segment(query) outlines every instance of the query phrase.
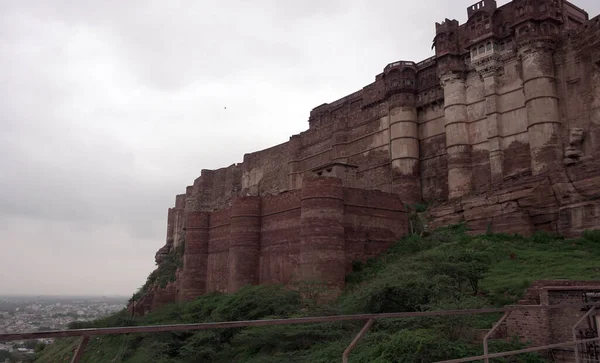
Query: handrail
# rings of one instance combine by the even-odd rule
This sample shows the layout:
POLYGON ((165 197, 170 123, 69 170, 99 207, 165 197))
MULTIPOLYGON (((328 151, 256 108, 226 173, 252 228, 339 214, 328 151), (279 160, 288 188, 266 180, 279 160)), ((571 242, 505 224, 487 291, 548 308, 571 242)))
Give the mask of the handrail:
POLYGON ((475 361, 492 358, 499 358, 513 355, 536 352, 550 349, 566 347, 576 344, 586 343, 590 342, 599 341, 600 337, 595 337, 597 338, 592 338, 583 340, 571 341, 541 346, 497 353, 488 354, 486 355, 474 356, 466 358, 455 359, 435 362, 436 363, 463 363, 475 361))
POLYGON ((348 357, 350 353, 362 338, 367 332, 375 321, 375 319, 369 319, 357 335, 348 346, 343 353, 342 360, 343 363, 348 363, 348 357))
MULTIPOLYGON (((83 354, 86 345, 90 337, 103 335, 182 331, 236 328, 247 327, 317 323, 364 320, 369 320, 352 343, 356 343, 365 334, 375 320, 389 318, 398 318, 444 316, 468 315, 498 313, 507 313, 517 310, 544 310, 589 307, 600 307, 600 302, 596 303, 565 304, 549 305, 514 305, 498 308, 470 309, 391 313, 345 315, 310 317, 299 318, 235 321, 204 323, 180 324, 122 327, 76 329, 22 333, 16 333, 0 334, 0 342, 7 341, 48 338, 83 337, 72 362, 77 363, 83 354)), ((597 338, 552 345, 509 352, 507 353, 517 354, 570 345, 574 343, 581 343, 599 340, 597 338)), ((512 354, 498 353, 483 356, 447 361, 443 363, 469 362, 475 360, 505 356, 512 354)))
MULTIPOLYGON (((489 339, 492 335, 501 325, 508 317, 510 314, 510 312, 506 312, 501 318, 499 321, 497 321, 484 337, 483 339, 483 343, 484 355, 488 355, 489 351, 488 345, 488 341, 489 339)), ((485 363, 489 363, 489 358, 485 358, 485 363)))
MULTIPOLYGON (((222 329, 233 328, 263 326, 334 322, 360 320, 391 318, 425 317, 434 316, 467 315, 505 312, 508 308, 490 308, 486 309, 456 310, 392 313, 370 314, 344 315, 279 319, 277 319, 202 323, 159 325, 106 328, 73 329, 69 330, 37 332, 27 333, 18 333, 0 334, 0 341, 21 340, 43 338, 57 338, 81 336, 86 335, 91 336, 115 334, 122 334, 179 331, 194 330, 222 329)), ((529 308, 536 308, 536 306, 529 306, 529 308)))
MULTIPOLYGON (((572 331, 573 341, 577 341, 577 335, 576 331, 578 326, 586 319, 588 318, 590 314, 592 314, 596 307, 597 306, 592 306, 576 323, 572 328, 572 331)), ((575 357, 576 363, 580 363, 581 359, 579 353, 579 344, 575 344, 575 357)))

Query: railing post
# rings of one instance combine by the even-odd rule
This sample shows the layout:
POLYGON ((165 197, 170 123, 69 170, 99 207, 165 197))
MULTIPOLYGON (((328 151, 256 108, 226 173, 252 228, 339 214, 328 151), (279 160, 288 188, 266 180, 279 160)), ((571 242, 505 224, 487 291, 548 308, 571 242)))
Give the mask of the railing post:
MULTIPOLYGON (((581 317, 573 327, 572 330, 573 342, 577 342, 577 327, 595 310, 595 306, 592 306, 588 311, 588 312, 581 317)), ((579 347, 579 343, 576 343, 575 344, 574 348, 575 354, 575 362, 577 363, 581 363, 579 347)))
POLYGON ((506 319, 510 313, 510 311, 506 311, 499 321, 497 321, 484 337, 483 340, 483 346, 485 359, 485 363, 489 363, 489 359, 488 355, 489 353, 488 344, 488 340, 491 335, 495 332, 506 319))
POLYGON ((348 363, 348 357, 350 353, 360 340, 366 333, 372 325, 376 319, 370 318, 349 345, 343 353, 343 357, 342 362, 344 363, 348 363))
POLYGON ((81 340, 79 344, 71 361, 71 363, 79 363, 84 353, 86 347, 89 341, 89 336, 85 335, 83 335, 81 340))

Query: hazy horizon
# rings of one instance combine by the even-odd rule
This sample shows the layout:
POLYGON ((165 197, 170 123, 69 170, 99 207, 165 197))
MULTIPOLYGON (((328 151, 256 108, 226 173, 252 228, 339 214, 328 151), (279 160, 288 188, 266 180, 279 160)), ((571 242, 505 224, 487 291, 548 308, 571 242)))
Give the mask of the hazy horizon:
MULTIPOLYGON (((4 249, 0 261, 0 290, 3 294, 20 295, 131 296, 154 268, 154 253, 165 244, 167 210, 204 169, 214 169, 241 162, 244 154, 274 146, 307 129, 310 109, 339 99, 371 83, 387 64, 399 60, 421 61, 433 55, 431 48, 436 23, 452 17, 464 24, 468 7, 477 1, 422 0, 417 2, 349 0, 286 2, 272 0, 203 2, 189 1, 166 2, 133 0, 123 2, 22 0, 0 2, 0 64, 2 68, 0 114, 0 240, 4 249)), ((571 1, 594 16, 600 13, 599 0, 571 1)))

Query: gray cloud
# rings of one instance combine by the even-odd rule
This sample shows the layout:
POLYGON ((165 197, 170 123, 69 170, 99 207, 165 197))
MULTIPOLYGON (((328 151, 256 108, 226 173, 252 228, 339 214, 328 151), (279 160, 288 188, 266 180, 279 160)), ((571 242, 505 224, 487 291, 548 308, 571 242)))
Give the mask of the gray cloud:
MULTIPOLYGON (((0 1, 0 208, 0 239, 3 249, 0 260, 1 293, 129 294, 142 284, 153 267, 153 254, 165 241, 167 209, 203 169, 223 167, 242 160, 243 154, 286 141, 290 135, 304 131, 310 109, 324 102, 332 101, 369 84, 387 63, 402 59, 419 61, 430 56, 435 22, 448 17, 465 21, 468 1, 425 0, 417 2, 351 0, 259 1, 119 1, 25 0, 16 2, 0 1)), ((600 12, 597 0, 577 0, 577 4, 595 15, 600 12)))

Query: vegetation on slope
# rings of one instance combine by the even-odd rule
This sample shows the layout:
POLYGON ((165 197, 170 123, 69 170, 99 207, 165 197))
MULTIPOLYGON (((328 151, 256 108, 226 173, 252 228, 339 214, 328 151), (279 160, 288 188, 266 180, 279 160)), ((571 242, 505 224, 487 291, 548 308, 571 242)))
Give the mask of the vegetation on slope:
POLYGON ((183 256, 185 249, 184 242, 164 256, 162 261, 155 270, 150 273, 146 281, 133 296, 131 300, 140 300, 153 286, 157 285, 164 288, 169 282, 175 281, 176 277, 176 271, 183 267, 183 256))
MULTIPOLYGON (((347 288, 339 298, 328 304, 315 304, 319 289, 309 284, 302 288, 311 299, 303 298, 300 293, 277 286, 263 286, 247 287, 234 294, 208 294, 188 303, 171 304, 141 318, 131 319, 125 311, 88 325, 97 327, 265 319, 285 317, 476 308, 516 302, 531 282, 541 279, 600 279, 600 265, 596 262, 600 254, 600 232, 588 232, 580 239, 568 240, 539 233, 530 238, 497 234, 469 236, 462 224, 438 230, 425 237, 414 235, 402 239, 380 258, 371 260, 365 264, 355 263, 354 270, 347 278, 347 288)), ((364 322, 343 322, 337 323, 279 326, 122 336, 108 336, 91 339, 83 362, 245 362, 256 363, 301 362, 322 363, 340 361, 342 353, 364 322)), ((481 354, 481 344, 476 335, 479 329, 489 329, 498 315, 399 319, 378 320, 351 355, 350 362, 426 362, 481 354)), ((63 340, 41 352, 38 362, 67 362, 77 340, 63 340)), ((522 347, 521 343, 495 341, 491 352, 522 347)), ((518 356, 518 362, 543 362, 538 356, 531 354, 518 356)))

